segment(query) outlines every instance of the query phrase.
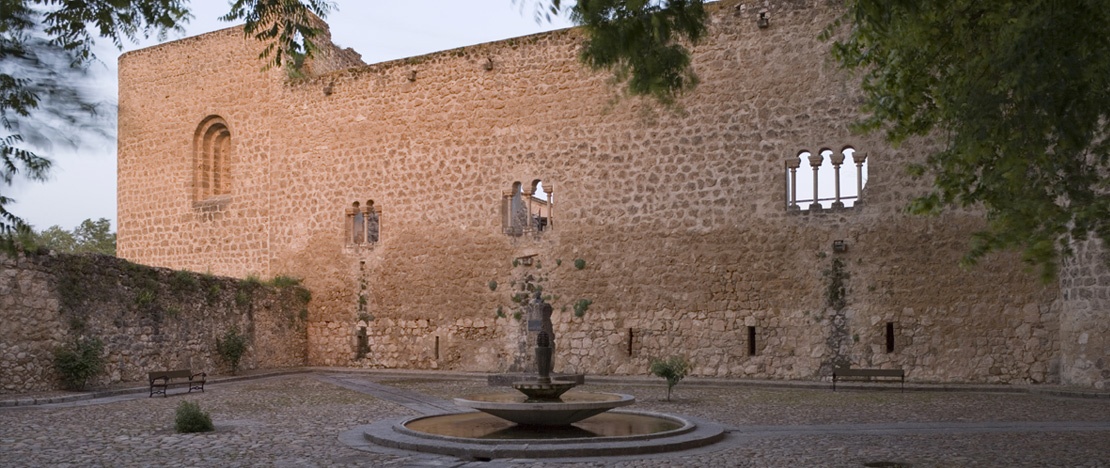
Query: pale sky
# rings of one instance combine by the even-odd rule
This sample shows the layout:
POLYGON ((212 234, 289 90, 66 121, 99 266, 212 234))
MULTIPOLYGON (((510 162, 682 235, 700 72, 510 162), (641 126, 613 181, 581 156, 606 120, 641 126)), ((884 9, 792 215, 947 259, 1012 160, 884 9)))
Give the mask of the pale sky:
MULTIPOLYGON (((556 18, 553 23, 537 23, 533 17, 535 2, 526 0, 365 0, 337 0, 338 9, 325 18, 330 26, 333 42, 343 47, 350 47, 361 54, 364 62, 370 64, 572 26, 566 18, 556 18)), ((50 182, 40 183, 17 179, 11 189, 3 190, 18 201, 8 208, 40 231, 54 225, 71 230, 85 219, 110 218, 115 226, 116 212, 116 154, 115 141, 89 141, 76 151, 58 147, 38 153, 54 160, 50 182)), ((190 5, 194 17, 186 27, 185 37, 234 26, 216 19, 229 10, 228 2, 220 0, 193 0, 190 5)), ((104 100, 114 105, 117 100, 116 61, 121 52, 114 49, 108 41, 96 52, 103 64, 94 65, 95 85, 103 90, 104 100)), ((158 44, 155 39, 136 44, 126 44, 124 52, 158 44)), ((180 39, 172 35, 167 40, 180 39)))

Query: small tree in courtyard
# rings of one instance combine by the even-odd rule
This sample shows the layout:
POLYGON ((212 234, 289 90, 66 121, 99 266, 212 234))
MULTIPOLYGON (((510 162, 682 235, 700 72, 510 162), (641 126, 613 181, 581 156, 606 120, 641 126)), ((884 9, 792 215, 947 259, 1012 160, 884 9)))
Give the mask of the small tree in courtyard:
POLYGON ((667 395, 666 400, 670 402, 673 387, 679 383, 688 373, 691 369, 691 364, 682 356, 672 356, 665 359, 652 361, 650 367, 650 372, 654 375, 666 379, 667 383, 667 395))
POLYGON ((64 385, 67 389, 79 391, 84 390, 90 378, 100 373, 104 367, 104 360, 102 356, 103 348, 103 342, 97 338, 80 338, 64 346, 56 348, 54 352, 54 367, 61 376, 64 385))
POLYGON ((247 346, 247 338, 240 334, 237 326, 234 326, 226 332, 223 339, 217 339, 217 351, 220 356, 229 366, 232 374, 237 373, 240 361, 246 350, 247 346))

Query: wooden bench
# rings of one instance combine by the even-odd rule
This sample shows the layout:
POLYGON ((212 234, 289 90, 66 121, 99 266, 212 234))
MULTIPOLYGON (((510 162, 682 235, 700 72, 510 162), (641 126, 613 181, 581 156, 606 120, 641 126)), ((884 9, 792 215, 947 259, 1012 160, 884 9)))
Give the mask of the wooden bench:
POLYGON ((193 373, 188 369, 182 370, 148 372, 148 377, 150 385, 150 398, 157 394, 162 394, 165 398, 167 395, 167 391, 170 387, 189 386, 187 394, 194 390, 204 391, 204 386, 206 379, 206 373, 202 372, 198 373, 193 373))
POLYGON ((846 367, 836 367, 833 372, 833 390, 836 391, 836 384, 838 380, 850 380, 876 382, 882 382, 886 379, 898 379, 901 384, 901 391, 904 391, 905 373, 903 369, 854 369, 846 367))

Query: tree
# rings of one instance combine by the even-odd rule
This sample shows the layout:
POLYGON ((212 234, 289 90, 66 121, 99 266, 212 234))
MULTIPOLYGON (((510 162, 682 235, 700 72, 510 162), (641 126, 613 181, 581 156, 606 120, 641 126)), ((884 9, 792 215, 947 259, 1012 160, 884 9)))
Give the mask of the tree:
MULTIPOLYGON (((97 38, 108 39, 119 49, 125 39, 131 41, 154 34, 161 38, 171 31, 184 32, 182 27, 190 18, 186 0, 103 0, 78 2, 51 0, 0 0, 0 156, 0 189, 10 185, 16 176, 40 181, 46 178, 51 162, 30 148, 49 148, 49 144, 79 133, 64 131, 65 126, 90 127, 110 134, 110 127, 90 121, 88 117, 96 113, 97 107, 78 84, 87 67, 97 59, 91 50, 97 38)), ((332 3, 320 0, 308 0, 307 4, 294 0, 237 0, 224 20, 246 19, 246 33, 269 42, 262 55, 276 65, 299 63, 314 50, 311 40, 318 31, 309 12, 323 17, 330 9, 332 3)), ((0 252, 15 249, 19 237, 30 229, 23 220, 6 209, 14 200, 0 193, 0 252)))
POLYGON ((844 68, 861 73, 866 115, 858 125, 862 131, 882 131, 895 145, 917 135, 940 138, 945 147, 911 169, 915 175, 933 177, 933 190, 912 202, 911 211, 930 214, 951 206, 984 208, 989 226, 976 234, 964 262, 973 263, 992 250, 1021 248, 1024 260, 1039 267, 1045 280, 1055 277, 1060 257, 1072 254, 1070 243, 1094 235, 1110 243, 1110 115, 1110 3, 1103 0, 941 1, 903 0, 850 0, 843 20, 826 31, 826 38, 844 33, 838 26, 847 25, 847 31, 834 44, 834 56, 844 68))
POLYGON ((95 221, 90 219, 86 219, 74 229, 73 236, 76 242, 74 253, 94 253, 114 256, 116 251, 116 234, 111 231, 110 219, 105 218, 100 218, 95 221))
POLYGON ((95 221, 87 218, 71 232, 55 225, 37 233, 30 227, 17 238, 18 243, 26 248, 45 248, 56 252, 73 254, 90 253, 114 256, 116 251, 116 234, 111 231, 110 219, 100 218, 95 221))
POLYGON ((73 253, 76 249, 77 241, 73 234, 57 225, 54 225, 44 230, 40 233, 35 233, 32 231, 29 242, 35 246, 63 253, 73 253))
POLYGON ((702 0, 577 0, 572 8, 564 0, 549 0, 536 2, 536 19, 550 21, 552 15, 558 15, 569 9, 571 19, 585 30, 586 35, 580 59, 594 69, 603 69, 613 71, 615 82, 625 84, 628 94, 636 96, 649 96, 665 104, 672 104, 676 97, 696 86, 699 81, 690 66, 691 59, 687 45, 696 45, 706 32, 706 14, 702 0))
POLYGON ((650 364, 650 372, 654 375, 666 379, 667 385, 667 393, 666 400, 670 402, 673 388, 688 374, 692 367, 688 361, 682 356, 675 355, 665 359, 655 360, 653 359, 650 364))

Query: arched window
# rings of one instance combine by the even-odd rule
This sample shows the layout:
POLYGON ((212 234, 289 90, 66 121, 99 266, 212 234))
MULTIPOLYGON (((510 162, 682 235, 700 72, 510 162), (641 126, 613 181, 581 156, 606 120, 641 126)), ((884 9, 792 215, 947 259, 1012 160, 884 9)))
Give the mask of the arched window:
POLYGON ((194 136, 193 177, 193 191, 194 201, 200 202, 224 195, 231 195, 231 185, 232 141, 230 131, 225 121, 220 116, 210 116, 201 122, 194 136))
POLYGON ((367 200, 364 205, 354 201, 346 210, 346 236, 348 244, 371 246, 379 242, 380 232, 381 209, 371 200, 367 200))

